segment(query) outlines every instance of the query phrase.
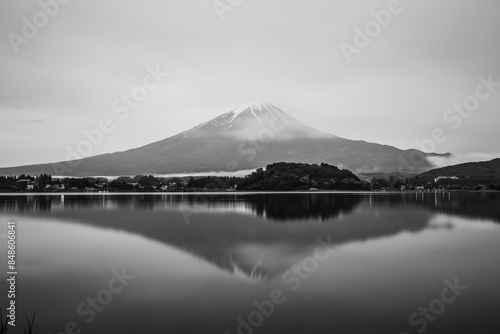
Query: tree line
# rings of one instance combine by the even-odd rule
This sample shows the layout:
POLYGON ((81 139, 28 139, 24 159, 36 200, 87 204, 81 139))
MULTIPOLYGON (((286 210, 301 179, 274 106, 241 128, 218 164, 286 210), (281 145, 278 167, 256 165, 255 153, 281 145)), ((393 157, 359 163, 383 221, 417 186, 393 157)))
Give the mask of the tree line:
POLYGON ((417 176, 408 178, 392 175, 362 180, 350 171, 346 169, 340 169, 335 166, 324 163, 318 164, 292 163, 279 162, 267 165, 244 177, 212 176, 190 177, 160 177, 152 175, 122 176, 112 180, 98 177, 64 178, 54 178, 50 175, 44 174, 33 176, 24 174, 17 176, 0 176, 0 191, 5 192, 40 191, 114 191, 118 192, 187 191, 277 191, 332 190, 373 190, 373 191, 434 189, 455 190, 500 190, 500 176, 492 175, 482 175, 478 172, 470 176, 462 174, 453 179, 440 179, 436 182, 435 177, 441 173, 428 172, 417 176))

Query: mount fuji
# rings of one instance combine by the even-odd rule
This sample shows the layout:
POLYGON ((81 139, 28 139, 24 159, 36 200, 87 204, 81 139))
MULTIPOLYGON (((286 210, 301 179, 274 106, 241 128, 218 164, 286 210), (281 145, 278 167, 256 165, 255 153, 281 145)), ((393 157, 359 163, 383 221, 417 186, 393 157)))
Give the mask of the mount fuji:
MULTIPOLYGON (((402 161, 411 161, 411 154, 417 153, 422 157, 443 156, 435 153, 425 153, 415 150, 402 150, 391 146, 346 139, 315 129, 299 121, 284 111, 266 102, 258 101, 245 104, 188 130, 163 140, 130 150, 59 163, 0 168, 0 175, 37 174, 46 173, 55 175, 78 176, 106 176, 152 174, 231 172, 259 168, 275 162, 327 163, 359 173, 398 171, 402 161)), ((419 166, 413 172, 423 172, 435 166, 424 158, 419 166)))

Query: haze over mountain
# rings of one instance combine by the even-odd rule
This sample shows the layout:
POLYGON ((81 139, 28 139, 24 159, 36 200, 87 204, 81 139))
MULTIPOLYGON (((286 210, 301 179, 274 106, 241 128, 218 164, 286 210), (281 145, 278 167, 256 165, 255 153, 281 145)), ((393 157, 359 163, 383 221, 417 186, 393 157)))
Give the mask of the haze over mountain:
MULTIPOLYGON (((46 173, 54 175, 79 176, 107 176, 149 174, 198 173, 218 171, 229 172, 259 168, 275 162, 328 163, 357 172, 401 171, 401 161, 411 161, 410 155, 416 153, 423 157, 442 156, 446 155, 431 153, 423 153, 417 150, 402 150, 391 146, 346 139, 315 129, 299 121, 287 113, 266 102, 257 101, 245 104, 186 131, 160 141, 141 147, 125 151, 101 155, 67 162, 0 168, 0 174, 37 174, 46 173)), ((425 158, 414 172, 421 172, 435 167, 425 158)))

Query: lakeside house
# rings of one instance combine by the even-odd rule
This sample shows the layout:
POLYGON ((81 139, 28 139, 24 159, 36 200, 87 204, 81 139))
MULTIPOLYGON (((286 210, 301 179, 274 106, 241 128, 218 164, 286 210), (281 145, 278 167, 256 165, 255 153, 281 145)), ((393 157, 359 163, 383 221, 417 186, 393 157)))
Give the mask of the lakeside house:
POLYGON ((20 179, 15 182, 16 187, 18 187, 22 189, 28 189, 28 185, 32 182, 31 181, 30 179, 20 179))

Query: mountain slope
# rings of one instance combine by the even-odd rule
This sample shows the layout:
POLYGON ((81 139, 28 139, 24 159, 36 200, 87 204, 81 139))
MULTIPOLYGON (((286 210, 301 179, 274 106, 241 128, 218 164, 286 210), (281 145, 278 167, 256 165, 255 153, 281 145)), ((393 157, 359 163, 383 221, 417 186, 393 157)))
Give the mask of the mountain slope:
MULTIPOLYGON (((259 168, 275 162, 327 163, 350 169, 355 172, 397 171, 403 159, 410 162, 410 154, 421 151, 411 150, 401 150, 390 146, 345 139, 312 128, 300 122, 285 112, 266 102, 252 102, 225 113, 182 133, 139 148, 67 162, 4 168, 0 168, 0 174, 32 174, 49 173, 55 175, 92 176, 182 173, 193 173, 217 171, 233 171, 259 168)), ((434 167, 431 163, 425 160, 417 171, 421 172, 434 167)), ((436 154, 423 154, 429 156, 436 154)))
POLYGON ((441 176, 460 176, 468 178, 480 178, 484 177, 489 178, 496 178, 500 179, 500 158, 489 161, 464 163, 457 165, 450 166, 434 169, 423 173, 417 176, 419 178, 435 178, 441 176))

